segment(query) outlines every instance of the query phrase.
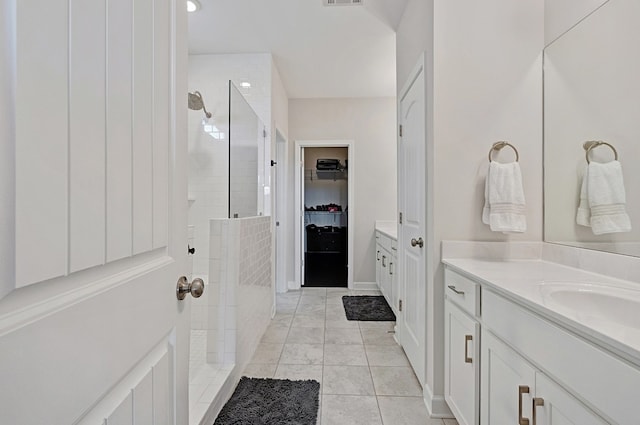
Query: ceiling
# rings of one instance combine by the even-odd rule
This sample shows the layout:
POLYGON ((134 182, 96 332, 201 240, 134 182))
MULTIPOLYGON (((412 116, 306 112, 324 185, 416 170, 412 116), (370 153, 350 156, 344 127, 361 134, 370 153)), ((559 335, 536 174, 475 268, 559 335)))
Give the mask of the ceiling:
POLYGON ((395 31, 408 0, 363 0, 362 6, 324 6, 323 0, 200 0, 201 10, 189 14, 189 54, 272 53, 289 98, 364 97, 384 97, 396 95, 395 63, 395 31))

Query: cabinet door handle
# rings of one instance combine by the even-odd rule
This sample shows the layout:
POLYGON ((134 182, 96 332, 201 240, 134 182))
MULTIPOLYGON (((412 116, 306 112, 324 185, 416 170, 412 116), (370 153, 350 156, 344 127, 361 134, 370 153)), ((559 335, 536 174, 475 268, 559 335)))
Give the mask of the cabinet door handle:
POLYGON ((382 266, 385 267, 386 267, 385 260, 386 260, 386 256, 384 254, 382 257, 382 266))
POLYGON ((519 402, 518 411, 519 425, 529 425, 529 420, 528 418, 524 418, 522 412, 522 408, 523 404, 522 399, 523 394, 527 394, 531 392, 530 391, 529 387, 524 385, 520 385, 519 388, 519 394, 518 398, 519 402))
POLYGON ((380 252, 381 251, 377 250, 376 257, 377 261, 380 261, 380 255, 379 257, 380 252))
POLYGON ((389 274, 392 275, 393 275, 392 266, 393 266, 393 262, 390 262, 389 265, 389 274))
POLYGON ((533 398, 532 418, 532 425, 536 425, 537 421, 536 414, 536 407, 540 406, 544 406, 544 399, 542 398, 533 398))
POLYGON ((465 294, 464 291, 458 291, 454 285, 449 285, 448 288, 454 292, 459 295, 463 295, 465 294))
POLYGON ((472 363, 473 359, 468 355, 468 344, 471 340, 472 342, 472 335, 465 335, 465 363, 472 363))

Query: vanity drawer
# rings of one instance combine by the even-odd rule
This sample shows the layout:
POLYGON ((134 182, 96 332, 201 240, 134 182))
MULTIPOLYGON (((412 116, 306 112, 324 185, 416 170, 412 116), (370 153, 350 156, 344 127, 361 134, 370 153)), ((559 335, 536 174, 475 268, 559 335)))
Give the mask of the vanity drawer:
POLYGON ((445 267, 445 294, 448 299, 455 304, 468 313, 474 316, 480 316, 480 288, 479 284, 445 267))

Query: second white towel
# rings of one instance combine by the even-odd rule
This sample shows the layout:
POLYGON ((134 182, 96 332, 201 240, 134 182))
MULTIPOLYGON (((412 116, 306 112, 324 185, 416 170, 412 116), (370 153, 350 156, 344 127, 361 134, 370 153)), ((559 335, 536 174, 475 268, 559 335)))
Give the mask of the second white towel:
POLYGON ((586 166, 581 188, 580 201, 576 217, 577 223, 584 226, 590 226, 595 235, 612 233, 627 232, 631 230, 631 225, 629 217, 626 211, 626 197, 622 171, 620 162, 615 160, 607 163, 592 162, 586 166))
POLYGON ((492 231, 508 233, 514 232, 521 233, 526 231, 525 201, 521 171, 518 162, 506 163, 500 163, 493 161, 489 165, 488 175, 485 184, 485 204, 482 217, 484 223, 489 225, 492 231))

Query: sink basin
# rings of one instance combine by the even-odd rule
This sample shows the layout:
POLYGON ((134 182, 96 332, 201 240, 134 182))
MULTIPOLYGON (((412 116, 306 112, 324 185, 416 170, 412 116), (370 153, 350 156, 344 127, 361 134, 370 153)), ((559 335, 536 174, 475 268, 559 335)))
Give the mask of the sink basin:
POLYGON ((640 289, 635 289, 600 283, 548 281, 538 284, 544 305, 549 307, 571 310, 581 321, 593 323, 598 322, 603 322, 640 330, 640 289))

